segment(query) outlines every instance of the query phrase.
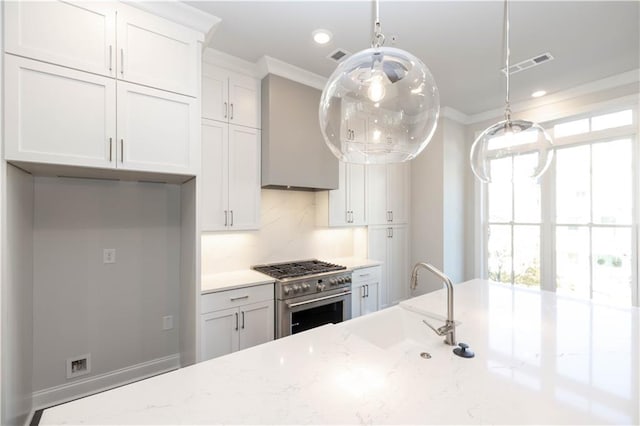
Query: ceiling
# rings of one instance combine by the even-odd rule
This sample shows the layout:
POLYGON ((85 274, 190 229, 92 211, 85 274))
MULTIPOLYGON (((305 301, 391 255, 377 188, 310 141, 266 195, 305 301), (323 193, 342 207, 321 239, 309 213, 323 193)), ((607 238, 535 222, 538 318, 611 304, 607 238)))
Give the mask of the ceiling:
MULTIPOLYGON (((533 91, 543 89, 550 94, 603 78, 640 68, 640 1, 512 1, 511 6, 511 52, 512 64, 550 51, 555 60, 512 75, 512 102, 527 100, 533 91)), ((393 46, 409 51, 425 62, 436 79, 443 106, 448 106, 470 115, 501 107, 504 99, 504 75, 498 71, 503 65, 502 23, 503 3, 499 1, 403 1, 381 0, 380 7, 382 30, 387 38, 386 46, 393 46), (393 35, 397 37, 396 43, 389 42, 393 35)), ((237 1, 196 1, 187 3, 222 19, 209 46, 252 62, 267 55, 321 75, 328 77, 337 65, 325 57, 339 47, 353 53, 370 46, 374 10, 372 1, 237 1), (311 31, 323 27, 333 33, 333 39, 328 45, 320 46, 312 42, 311 31)))

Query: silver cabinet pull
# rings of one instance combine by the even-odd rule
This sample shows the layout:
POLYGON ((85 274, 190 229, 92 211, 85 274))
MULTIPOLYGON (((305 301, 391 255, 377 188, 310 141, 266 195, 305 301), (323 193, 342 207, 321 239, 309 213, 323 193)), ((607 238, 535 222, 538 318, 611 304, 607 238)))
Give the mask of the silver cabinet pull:
POLYGON ((231 297, 230 300, 232 302, 234 301, 248 299, 249 297, 249 295, 245 295, 243 296, 235 297, 231 297))
POLYGON ((242 323, 241 328, 244 329, 245 327, 245 313, 246 312, 242 311, 242 323))
POLYGON ((120 148, 121 159, 121 163, 123 163, 124 159, 124 150, 123 145, 124 143, 122 138, 121 140, 120 148))
POLYGON ((109 140, 109 162, 112 162, 112 137, 110 137, 109 140))
POLYGON ((392 239, 393 237, 393 228, 389 228, 390 230, 390 235, 392 239))
POLYGON ((233 120, 234 118, 234 104, 232 103, 230 103, 230 119, 233 120))
POLYGON ((234 224, 234 215, 233 210, 230 210, 230 226, 233 226, 234 224))
POLYGON ((364 296, 368 298, 369 296, 369 288, 368 283, 366 286, 365 284, 366 290, 366 296, 364 296))
POLYGON ((109 71, 112 71, 112 45, 109 45, 109 71))
POLYGON ((235 316, 235 330, 238 331, 238 327, 239 323, 238 318, 238 314, 236 311, 235 316))
POLYGON ((224 105, 224 118, 227 118, 228 112, 228 104, 225 100, 224 105))
POLYGON ((366 297, 365 294, 365 285, 364 285, 360 287, 361 291, 361 298, 365 298, 366 297))
POLYGON ((390 211, 390 214, 391 222, 393 222, 393 211, 390 211))
POLYGON ((122 47, 121 49, 121 55, 120 68, 121 74, 123 77, 124 73, 124 53, 122 47))
POLYGON ((228 224, 228 211, 226 210, 224 210, 224 226, 226 227, 228 224))

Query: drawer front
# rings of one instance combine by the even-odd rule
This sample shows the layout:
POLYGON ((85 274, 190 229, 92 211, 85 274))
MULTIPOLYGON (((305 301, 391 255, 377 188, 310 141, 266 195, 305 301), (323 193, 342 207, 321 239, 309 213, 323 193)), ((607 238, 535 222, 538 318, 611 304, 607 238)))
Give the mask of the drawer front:
POLYGON ((381 278, 381 266, 375 266, 373 267, 363 268, 354 270, 352 274, 352 282, 354 287, 361 284, 375 282, 380 282, 381 278))
POLYGON ((229 308, 237 307, 261 301, 274 300, 274 284, 270 284, 246 287, 237 289, 218 292, 207 294, 201 296, 201 314, 229 308))

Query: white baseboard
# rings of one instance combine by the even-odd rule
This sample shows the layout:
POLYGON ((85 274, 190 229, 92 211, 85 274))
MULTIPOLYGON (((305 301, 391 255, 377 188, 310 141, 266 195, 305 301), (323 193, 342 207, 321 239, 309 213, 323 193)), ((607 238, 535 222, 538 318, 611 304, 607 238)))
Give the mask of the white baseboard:
POLYGON ((113 388, 176 369, 180 367, 180 354, 175 354, 169 356, 152 360, 106 373, 78 380, 72 382, 38 391, 32 394, 34 410, 42 409, 46 408, 107 390, 113 388))

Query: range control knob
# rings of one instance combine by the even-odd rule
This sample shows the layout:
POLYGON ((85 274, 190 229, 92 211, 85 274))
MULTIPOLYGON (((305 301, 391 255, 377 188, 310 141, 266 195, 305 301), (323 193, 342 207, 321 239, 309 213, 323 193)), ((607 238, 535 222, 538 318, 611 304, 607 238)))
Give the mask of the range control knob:
POLYGON ((304 291, 308 291, 310 289, 310 285, 307 283, 303 283, 302 286, 302 290, 304 291))
POLYGON ((296 284, 297 285, 293 285, 293 289, 294 293, 297 293, 301 291, 301 286, 296 284))
POLYGON ((345 279, 345 282, 349 283, 352 282, 352 278, 351 276, 347 276, 345 279))
POLYGON ((316 290, 320 292, 325 290, 325 284, 317 284, 316 286, 316 290))
POLYGON ((291 291, 291 288, 288 286, 284 286, 283 289, 284 295, 288 295, 291 291))
POLYGON ((335 279, 330 279, 330 281, 329 282, 331 286, 335 286, 337 284, 337 280, 335 279))
POLYGON ((345 282, 345 278, 344 277, 340 277, 338 280, 339 285, 340 284, 343 284, 345 282))

